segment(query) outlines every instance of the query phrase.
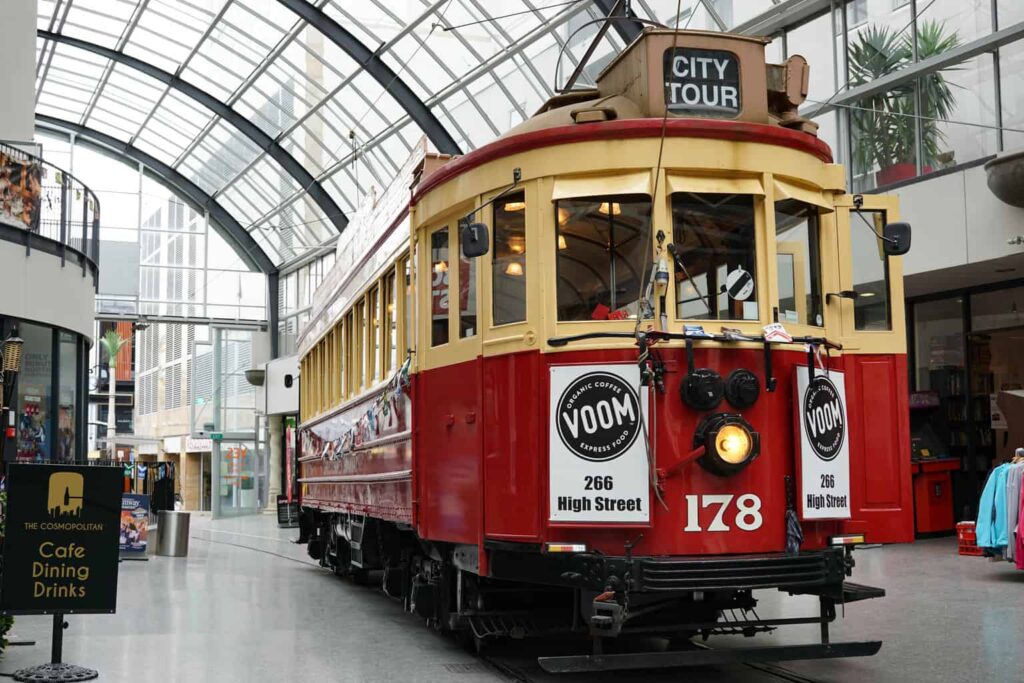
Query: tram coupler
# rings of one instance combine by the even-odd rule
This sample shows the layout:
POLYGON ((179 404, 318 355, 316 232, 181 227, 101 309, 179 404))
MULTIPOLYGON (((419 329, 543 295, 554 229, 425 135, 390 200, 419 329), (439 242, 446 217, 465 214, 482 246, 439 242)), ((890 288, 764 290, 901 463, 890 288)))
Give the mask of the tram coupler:
POLYGON ((626 619, 626 608, 615 600, 614 593, 607 592, 596 597, 592 604, 592 614, 589 621, 591 635, 597 637, 614 637, 618 636, 626 619))

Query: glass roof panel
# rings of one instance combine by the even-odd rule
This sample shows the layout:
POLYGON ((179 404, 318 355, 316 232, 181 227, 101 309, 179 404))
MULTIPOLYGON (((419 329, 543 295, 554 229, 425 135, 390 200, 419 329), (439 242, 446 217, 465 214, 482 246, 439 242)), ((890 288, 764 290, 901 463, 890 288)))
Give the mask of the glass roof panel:
MULTIPOLYGON (((223 102, 272 137, 314 177, 343 212, 350 213, 373 192, 386 188, 423 132, 410 116, 411 106, 342 47, 275 0, 38 0, 38 26, 116 49, 175 74, 223 102)), ((395 72, 465 152, 487 143, 537 109, 550 93, 558 49, 571 32, 597 15, 595 4, 518 0, 495 3, 477 0, 309 0, 395 72)), ((221 202, 278 263, 337 234, 326 212, 267 152, 210 109, 155 80, 84 51, 40 42, 39 112, 81 123, 128 141, 179 171, 221 202)), ((634 10, 668 24, 675 20, 676 0, 633 0, 634 10)), ((772 4, 772 0, 753 0, 741 9, 725 6, 744 3, 710 3, 722 20, 740 22, 772 4)), ((609 31, 583 77, 586 83, 623 45, 616 31, 609 31)), ((570 41, 569 54, 560 59, 564 78, 586 49, 598 28, 587 26, 570 41)), ((685 0, 680 22, 692 21, 691 28, 708 28, 716 19, 704 6, 691 13, 698 0, 685 0)))
POLYGON ((61 33, 85 40, 109 48, 116 48, 120 37, 123 33, 138 4, 135 0, 76 0, 68 4, 70 8, 60 29, 61 33))

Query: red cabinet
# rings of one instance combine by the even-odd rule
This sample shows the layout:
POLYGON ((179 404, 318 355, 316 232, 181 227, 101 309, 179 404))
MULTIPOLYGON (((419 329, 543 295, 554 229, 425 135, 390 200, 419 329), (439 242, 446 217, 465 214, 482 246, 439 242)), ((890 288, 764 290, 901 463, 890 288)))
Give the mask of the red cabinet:
POLYGON ((954 530, 954 514, 952 496, 951 472, 958 470, 960 466, 959 459, 942 459, 942 460, 914 462, 912 468, 915 515, 915 526, 917 535, 949 531, 954 530))

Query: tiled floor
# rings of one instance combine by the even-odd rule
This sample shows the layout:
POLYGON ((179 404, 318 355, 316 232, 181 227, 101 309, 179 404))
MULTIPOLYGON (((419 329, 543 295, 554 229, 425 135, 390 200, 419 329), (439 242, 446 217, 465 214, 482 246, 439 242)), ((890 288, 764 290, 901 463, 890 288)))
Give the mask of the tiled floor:
MULTIPOLYGON (((461 650, 454 641, 432 632, 376 589, 356 586, 321 570, 306 557, 303 547, 289 543, 296 530, 279 530, 271 515, 218 521, 193 517, 191 546, 188 558, 153 557, 150 561, 121 563, 117 615, 71 617, 65 640, 65 660, 98 669, 104 681, 272 682, 293 681, 500 681, 514 678, 461 650)), ((886 643, 878 655, 868 659, 785 663, 786 668, 821 681, 1024 681, 1024 574, 1003 563, 957 556, 951 538, 859 551, 856 581, 887 588, 886 599, 854 604, 833 628, 833 640, 883 639, 886 643)), ((769 681, 778 679, 739 665, 686 671, 563 677, 557 680, 704 681, 769 681)), ((12 646, 0 663, 0 674, 48 659, 50 618, 18 617, 14 631, 16 638, 37 640, 35 647, 12 646)), ((494 659, 515 665, 532 680, 553 681, 534 665, 534 648, 498 648, 494 659)), ((761 615, 812 611, 812 599, 783 600, 777 592, 762 593, 761 615)), ((753 641, 733 640, 740 645, 766 645, 815 641, 817 629, 795 627, 753 641)))

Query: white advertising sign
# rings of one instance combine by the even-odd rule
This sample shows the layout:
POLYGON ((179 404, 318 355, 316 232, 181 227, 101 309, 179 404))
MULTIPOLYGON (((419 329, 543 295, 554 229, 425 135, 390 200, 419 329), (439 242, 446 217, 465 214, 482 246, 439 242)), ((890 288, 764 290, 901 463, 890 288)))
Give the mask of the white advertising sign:
POLYGON ((647 388, 640 389, 639 368, 635 365, 571 365, 550 367, 549 478, 549 520, 555 522, 580 522, 645 523, 649 521, 649 479, 644 422, 647 418, 647 388))
POLYGON ((845 380, 842 372, 816 370, 812 380, 807 366, 797 366, 796 412, 800 434, 800 506, 802 519, 847 519, 851 518, 848 422, 845 401, 845 380))

